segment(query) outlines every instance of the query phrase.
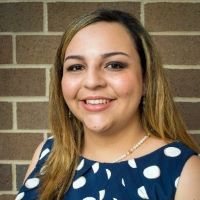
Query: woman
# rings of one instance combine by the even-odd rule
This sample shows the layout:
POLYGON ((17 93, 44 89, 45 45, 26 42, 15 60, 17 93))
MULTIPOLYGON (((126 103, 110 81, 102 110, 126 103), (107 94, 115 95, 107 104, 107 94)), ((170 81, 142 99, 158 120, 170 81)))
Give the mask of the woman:
POLYGON ((113 10, 98 10, 76 20, 69 26, 64 34, 58 51, 54 68, 52 69, 50 91, 50 123, 53 136, 39 146, 36 151, 26 176, 25 181, 16 199, 37 199, 44 200, 59 199, 76 200, 80 199, 89 200, 101 199, 110 200, 137 200, 142 199, 161 200, 178 200, 199 199, 200 160, 196 155, 199 151, 186 132, 185 127, 178 114, 168 87, 159 58, 149 35, 135 18, 124 12, 113 10))

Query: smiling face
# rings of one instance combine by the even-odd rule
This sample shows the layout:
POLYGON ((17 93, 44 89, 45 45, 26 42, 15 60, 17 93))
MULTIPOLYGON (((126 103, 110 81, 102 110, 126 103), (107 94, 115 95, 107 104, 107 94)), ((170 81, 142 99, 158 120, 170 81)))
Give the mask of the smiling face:
POLYGON ((73 113, 83 124, 84 132, 109 133, 113 133, 127 129, 131 129, 134 124, 140 122, 139 109, 140 100, 143 93, 143 81, 139 55, 136 50, 132 39, 126 29, 118 23, 98 22, 82 29, 73 37, 66 50, 65 55, 65 59, 63 67, 63 75, 61 84, 64 98, 69 108, 73 113))

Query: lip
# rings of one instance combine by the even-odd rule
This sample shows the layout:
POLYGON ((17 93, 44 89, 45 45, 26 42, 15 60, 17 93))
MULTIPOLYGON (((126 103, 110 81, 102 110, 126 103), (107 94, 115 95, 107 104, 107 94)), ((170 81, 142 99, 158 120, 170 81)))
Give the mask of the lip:
POLYGON ((80 100, 80 106, 86 110, 90 112, 98 112, 103 111, 109 108, 113 105, 113 101, 116 99, 106 97, 104 96, 88 96, 80 100), (86 104, 86 100, 96 100, 98 99, 102 99, 109 100, 109 102, 105 104, 86 104))

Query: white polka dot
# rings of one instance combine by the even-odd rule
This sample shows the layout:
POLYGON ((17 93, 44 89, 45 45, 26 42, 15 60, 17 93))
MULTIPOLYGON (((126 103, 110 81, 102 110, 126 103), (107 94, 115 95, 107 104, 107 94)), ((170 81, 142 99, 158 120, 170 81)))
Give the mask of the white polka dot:
POLYGON ((82 200, 97 200, 93 197, 87 197, 82 200))
POLYGON ((155 166, 146 167, 148 168, 144 169, 143 173, 146 178, 150 179, 154 179, 159 177, 160 175, 160 168, 158 166, 154 165, 155 166))
POLYGON ((117 200, 117 198, 113 198, 113 200, 117 200))
POLYGON ((47 155, 50 151, 50 149, 46 148, 41 154, 40 158, 38 159, 40 160, 47 155))
POLYGON ((134 159, 130 159, 132 160, 128 160, 128 162, 129 166, 133 168, 137 168, 136 163, 134 159))
POLYGON ((99 190, 99 200, 103 200, 103 199, 105 195, 105 190, 101 190, 100 192, 99 190))
POLYGON ((179 148, 173 147, 168 147, 164 149, 164 154, 169 157, 176 157, 180 155, 181 154, 181 150, 179 148))
POLYGON ((122 184, 125 188, 125 183, 123 177, 122 180, 122 184))
POLYGON ((111 176, 111 171, 108 169, 106 169, 107 177, 109 180, 111 176))
POLYGON ((179 180, 180 177, 177 177, 175 181, 175 187, 177 188, 179 180))
POLYGON ((74 189, 78 189, 82 187, 86 184, 86 180, 85 177, 82 176, 80 177, 76 180, 73 182, 73 187, 74 189))
POLYGON ((98 173, 97 172, 99 169, 99 163, 97 162, 93 164, 92 167, 94 173, 98 173))
POLYGON ((143 199, 149 199, 148 195, 147 194, 146 190, 144 186, 141 186, 140 189, 139 187, 137 191, 139 196, 143 199))
POLYGON ((16 197, 15 200, 22 200, 23 196, 24 198, 25 193, 23 192, 19 193, 16 197))
POLYGON ((30 189, 32 189, 38 186, 40 181, 39 178, 32 178, 28 179, 25 183, 25 186, 30 189))
POLYGON ((45 170, 46 166, 44 165, 40 170, 40 175, 44 175, 46 171, 45 170))
POLYGON ((78 171, 82 169, 84 165, 84 159, 82 159, 78 166, 76 170, 78 171))

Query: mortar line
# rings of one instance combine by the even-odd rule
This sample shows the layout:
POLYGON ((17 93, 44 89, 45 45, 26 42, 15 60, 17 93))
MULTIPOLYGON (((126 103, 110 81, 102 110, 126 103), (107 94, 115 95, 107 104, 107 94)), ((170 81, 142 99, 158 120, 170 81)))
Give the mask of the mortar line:
POLYGON ((160 36, 198 36, 200 35, 200 31, 157 31, 153 32, 148 32, 151 34, 149 35, 160 36))
POLYGON ((42 35, 46 36, 44 35, 51 36, 60 36, 64 33, 62 32, 47 32, 39 31, 37 32, 14 32, 16 33, 10 32, 0 32, 0 35, 4 35, 19 36, 42 36, 40 35, 44 36, 42 35))
POLYGON ((200 102, 200 98, 194 97, 175 97, 173 98, 175 102, 179 102, 190 103, 199 103, 200 102))
POLYGON ((16 181, 17 183, 16 172, 16 165, 14 164, 12 164, 12 189, 13 191, 17 191, 17 186, 16 181))
POLYGON ((43 1, 43 31, 44 33, 48 33, 48 14, 47 7, 47 3, 43 1))
POLYGON ((6 164, 17 165, 15 164, 20 165, 26 165, 30 164, 31 160, 0 160, 0 164, 6 164))
MULTIPOLYGON (((10 32, 0 32, 0 35, 4 35, 19 36, 62 36, 63 34, 63 32, 53 32, 50 31, 46 32, 14 32, 16 33, 10 32)), ((152 34, 150 35, 170 36, 170 35, 173 36, 177 36, 175 35, 181 36, 179 35, 184 36, 198 36, 200 35, 200 31, 153 31, 148 33, 152 34)), ((141 19, 141 14, 140 17, 141 19)))
POLYGON ((200 69, 200 65, 164 65, 162 66, 166 69, 200 69))
POLYGON ((12 101, 21 102, 25 102, 23 103, 32 102, 48 102, 49 98, 48 100, 48 97, 44 96, 40 97, 41 96, 33 96, 25 97, 21 97, 15 96, 17 97, 12 97, 6 96, 8 97, 0 97, 0 102, 6 102, 4 101, 9 102, 14 102, 12 101))
POLYGON ((36 69, 38 69, 43 68, 41 69, 46 68, 51 68, 52 64, 0 64, 0 68, 3 69, 12 69, 14 68, 19 69, 23 68, 24 69, 31 69, 29 68, 33 69, 31 68, 36 69))
MULTIPOLYGON (((11 0, 13 1, 9 0, 1 0, 0 4, 1 3, 7 3, 24 2, 44 2, 49 3, 53 2, 51 3, 60 2, 80 2, 80 3, 84 1, 78 0, 11 0)), ((157 3, 165 3, 169 2, 174 3, 199 3, 199 0, 129 0, 129 2, 140 2, 157 3)), ((124 2, 122 1, 126 2, 128 0, 107 0, 107 2, 124 2)), ((83 2, 102 2, 102 0, 86 0, 83 2)))
POLYGON ((12 43, 13 47, 12 45, 13 60, 13 64, 17 64, 16 53, 16 36, 14 33, 12 36, 12 43))
POLYGON ((19 129, 15 130, 11 129, 5 129, 7 130, 2 129, 1 131, 0 129, 0 133, 3 133, 16 134, 24 133, 29 134, 35 133, 36 134, 41 134, 50 132, 50 130, 46 129, 40 129, 36 130, 35 128, 35 130, 27 129, 19 129))
POLYGON ((141 1, 141 6, 140 10, 141 12, 140 16, 142 25, 145 27, 145 14, 144 7, 144 3, 145 2, 141 1))
POLYGON ((13 130, 17 130, 17 103, 15 102, 12 103, 13 107, 13 130))
POLYGON ((16 192, 14 191, 0 191, 0 195, 16 195, 17 194, 17 190, 16 192))
POLYGON ((50 69, 48 68, 47 67, 45 71, 46 79, 45 91, 45 95, 48 99, 49 95, 49 89, 50 80, 50 76, 49 72, 50 74, 50 69))

